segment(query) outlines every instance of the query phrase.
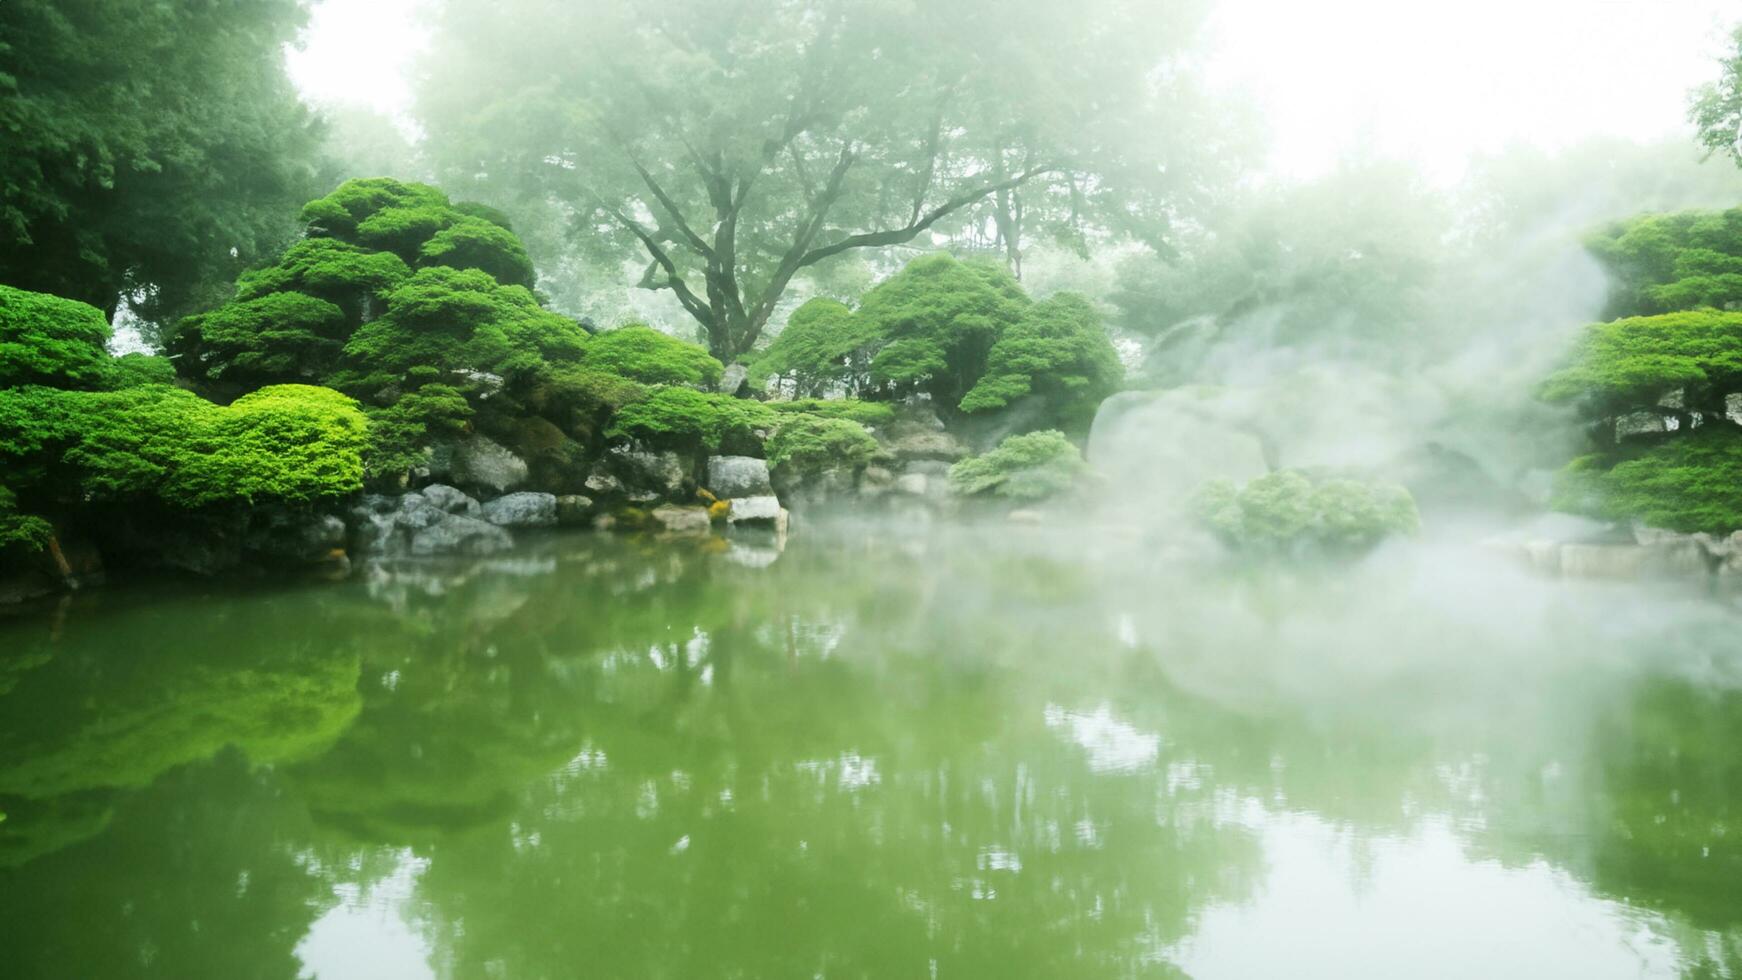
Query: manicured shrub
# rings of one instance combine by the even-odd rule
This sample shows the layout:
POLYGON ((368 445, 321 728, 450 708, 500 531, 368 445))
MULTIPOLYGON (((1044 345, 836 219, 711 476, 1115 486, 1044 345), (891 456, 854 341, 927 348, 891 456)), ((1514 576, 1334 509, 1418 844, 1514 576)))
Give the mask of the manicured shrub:
POLYGON ((1574 460, 1558 477, 1552 502, 1557 509, 1612 521, 1637 521, 1652 527, 1691 533, 1702 532, 1724 535, 1742 529, 1742 427, 1717 421, 1663 442, 1625 446, 1616 454, 1592 454, 1574 460))
POLYGON ((1253 480, 1241 487, 1226 479, 1210 481, 1195 494, 1190 507, 1197 520, 1233 548, 1259 553, 1284 554, 1307 552, 1346 554, 1366 552, 1390 536, 1414 533, 1419 527, 1419 515, 1409 491, 1397 485, 1337 479, 1317 483, 1298 471, 1282 470, 1253 480))
POLYGON ((1017 322, 1004 331, 990 349, 986 371, 961 400, 958 408, 967 413, 983 413, 1007 408, 1021 401, 1033 404, 1040 423, 1085 434, 1101 402, 1120 388, 1124 370, 1094 307, 1080 295, 1061 293, 1028 307, 1017 322))
POLYGON ((1086 472, 1086 465, 1078 448, 1062 433, 1053 429, 1008 437, 987 453, 965 459, 951 467, 948 477, 952 491, 963 496, 995 496, 1022 502, 1037 502, 1069 491, 1086 472))
POLYGON ((631 324, 593 336, 586 348, 583 364, 591 370, 610 374, 647 384, 714 386, 722 378, 723 366, 702 347, 667 335, 645 325, 631 324))
POLYGON ((878 449, 877 443, 861 424, 846 418, 832 418, 809 414, 792 413, 781 416, 776 430, 766 443, 767 460, 775 472, 815 473, 834 468, 852 469, 868 463, 878 449))
POLYGON ((627 436, 656 446, 687 449, 698 448, 717 453, 725 444, 741 447, 759 441, 757 431, 774 429, 778 416, 760 402, 714 393, 706 393, 683 387, 663 387, 653 390, 645 399, 625 405, 616 415, 607 434, 611 436, 627 436))
POLYGON ((55 296, 0 286, 0 387, 43 385, 71 388, 101 388, 109 382, 109 358, 105 347, 112 331, 102 312, 87 304, 55 296))
POLYGON ((773 401, 766 403, 769 408, 781 414, 805 414, 836 419, 843 419, 869 426, 885 425, 893 421, 896 410, 888 403, 862 401, 854 399, 825 399, 808 398, 788 401, 773 401))

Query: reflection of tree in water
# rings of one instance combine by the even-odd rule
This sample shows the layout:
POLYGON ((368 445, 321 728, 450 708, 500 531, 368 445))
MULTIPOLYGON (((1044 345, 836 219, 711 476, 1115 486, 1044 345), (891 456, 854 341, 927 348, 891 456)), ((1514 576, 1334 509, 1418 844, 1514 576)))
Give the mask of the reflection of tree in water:
MULTIPOLYGON (((1664 913, 1684 949, 1705 951, 1708 975, 1734 970, 1735 920, 1721 903, 1736 874, 1736 699, 1621 672, 1595 683, 1570 672, 1503 677, 1524 694, 1497 696, 1479 670, 1424 674, 1411 664, 1351 688, 1337 659, 1290 664, 1301 648, 1253 648, 1212 589, 1178 587, 1151 602, 1166 630, 1131 629, 1116 613, 1135 607, 1099 566, 951 540, 906 547, 799 542, 768 569, 744 569, 705 548, 605 537, 561 537, 522 560, 375 584, 393 603, 358 603, 352 589, 240 596, 194 610, 158 604, 69 619, 60 645, 23 644, 35 660, 0 701, 0 841, 14 868, 0 872, 0 934, 27 974, 63 954, 83 975, 290 976, 295 943, 341 881, 367 883, 391 873, 405 847, 426 861, 413 904, 441 972, 453 976, 913 975, 1170 976, 1165 956, 1209 904, 1244 901, 1263 872, 1257 837, 1233 812, 1253 800, 1274 811, 1312 811, 1359 842, 1446 819, 1478 855, 1517 865, 1546 857, 1605 893, 1664 913), (233 950, 195 944, 219 922, 233 950), (69 954, 82 929, 102 934, 69 954)), ((1259 620, 1260 638, 1290 627, 1285 608, 1259 620)), ((1359 591, 1344 586, 1329 599, 1355 606, 1359 591)), ((1349 635, 1355 664, 1375 654, 1349 635)))
POLYGON ((258 596, 190 608, 187 600, 146 604, 124 597, 97 597, 59 623, 8 623, 5 656, 33 664, 0 700, 0 811, 0 942, 7 950, 9 976, 295 976, 297 969, 291 950, 330 892, 330 883, 310 877, 294 857, 292 841, 306 838, 298 805, 273 788, 269 767, 320 753, 357 714, 358 659, 350 649, 356 623, 337 607, 311 609, 303 595, 276 600, 258 596))
POLYGON ((373 648, 364 668, 364 714, 330 753, 296 768, 294 780, 320 820, 371 842, 411 845, 430 862, 417 891, 429 936, 448 975, 645 976, 920 973, 934 960, 946 974, 1170 975, 1159 951, 1186 931, 1194 908, 1248 889, 1258 861, 1250 835, 1212 820, 1206 789, 1171 789, 1155 770, 1100 776, 1048 723, 1048 705, 1098 690, 1103 675, 1058 679, 1055 659, 1084 645, 1116 647, 1092 625, 1023 614, 1023 603, 1058 601, 1076 587, 1061 567, 1013 571, 991 554, 977 568, 885 553, 859 566, 826 551, 792 550, 771 569, 739 572, 716 556, 604 539, 556 556, 562 574, 516 579, 527 601, 487 603, 506 612, 481 631, 445 627, 486 618, 467 615, 470 597, 496 594, 480 582, 445 591, 435 625, 373 648))

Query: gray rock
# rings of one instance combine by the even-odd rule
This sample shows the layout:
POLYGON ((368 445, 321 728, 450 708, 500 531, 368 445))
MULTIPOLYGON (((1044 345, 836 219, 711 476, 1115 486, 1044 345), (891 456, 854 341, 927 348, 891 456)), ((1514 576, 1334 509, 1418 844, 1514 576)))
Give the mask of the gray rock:
POLYGON ((744 456, 714 456, 707 461, 707 488, 722 499, 768 495, 773 493, 767 460, 744 456))
POLYGON ((720 393, 735 395, 741 391, 748 379, 749 370, 744 364, 734 363, 726 366, 717 388, 720 393))
POLYGON ((476 435, 456 446, 453 454, 452 477, 461 486, 484 490, 497 495, 513 490, 527 480, 529 472, 526 462, 499 444, 482 435, 476 435))
POLYGON ((776 523, 781 518, 782 508, 778 498, 772 494, 731 499, 727 517, 728 523, 734 525, 749 523, 776 523))
POLYGON ((512 539, 507 531, 495 525, 479 519, 457 515, 448 515, 444 520, 417 531, 410 539, 410 553, 419 556, 457 554, 478 556, 490 554, 511 548, 512 539))
POLYGON ((651 491, 669 496, 681 491, 685 478, 685 468, 675 451, 655 452, 618 447, 611 450, 607 456, 611 471, 627 486, 638 490, 651 491))
POLYGON ((571 494, 556 496, 556 511, 557 523, 562 526, 575 526, 587 523, 594 506, 594 501, 587 496, 571 494))
POLYGON ((509 494, 489 501, 481 507, 483 519, 497 526, 517 528, 551 527, 558 523, 558 506, 556 497, 548 493, 523 491, 509 494))
POLYGON ((430 527, 444 520, 450 514, 431 504, 420 494, 407 494, 403 499, 399 512, 393 516, 397 526, 415 530, 430 527))
POLYGON ((589 492, 602 496, 621 494, 624 489, 622 482, 616 477, 607 472, 600 470, 595 470, 584 480, 584 486, 589 492))
POLYGON ((1615 438, 1620 440, 1635 436, 1659 434, 1669 431, 1668 421, 1664 415, 1654 411, 1643 410, 1617 417, 1615 421, 1615 438))
POLYGON ((420 493, 430 504, 447 513, 478 517, 481 509, 479 502, 456 488, 441 484, 432 484, 423 488, 420 493))
POLYGON ((678 534, 708 534, 711 530, 711 522, 707 509, 699 506, 683 506, 667 504, 651 510, 651 517, 661 525, 666 532, 678 534))

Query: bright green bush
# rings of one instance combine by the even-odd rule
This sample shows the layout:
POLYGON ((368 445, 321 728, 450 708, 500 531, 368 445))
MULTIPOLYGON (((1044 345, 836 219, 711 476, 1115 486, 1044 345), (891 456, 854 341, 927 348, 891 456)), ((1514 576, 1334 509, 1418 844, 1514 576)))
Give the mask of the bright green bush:
POLYGON ((1610 414, 1656 403, 1664 394, 1679 388, 1688 390, 1690 407, 1708 403, 1721 416, 1723 395, 1742 387, 1742 314, 1701 310, 1631 318, 1590 325, 1580 335, 1567 366, 1547 378, 1540 390, 1541 397, 1551 402, 1582 403, 1595 414, 1610 414))
POLYGON ((53 535, 53 528, 46 520, 18 511, 15 494, 5 486, 0 486, 0 558, 10 551, 30 553, 41 550, 53 535))
POLYGON ((1021 318, 1000 336, 989 351, 986 372, 958 403, 963 412, 978 413, 1006 408, 1026 399, 1037 406, 1041 423, 1085 434, 1101 402, 1120 388, 1124 370, 1103 326, 1100 315, 1086 299, 1075 294, 1061 293, 1026 308, 1021 318))
POLYGON ((632 324, 592 336, 584 354, 584 366, 591 370, 610 374, 646 384, 714 386, 722 378, 723 366, 702 347, 667 335, 646 325, 632 324))
POLYGON ((1053 429, 1007 437, 997 447, 981 455, 964 459, 951 467, 948 476, 951 491, 964 496, 991 495, 1024 502, 1040 501, 1069 491, 1088 469, 1079 450, 1064 434, 1053 429))
POLYGON ((834 468, 855 468, 869 462, 879 448, 877 442, 860 423, 844 418, 832 418, 792 412, 781 417, 776 430, 766 443, 767 460, 775 472, 815 473, 834 468))
POLYGON ((1558 477, 1552 504, 1557 509, 1612 521, 1640 522, 1648 526, 1689 533, 1702 532, 1725 535, 1742 528, 1742 428, 1728 423, 1710 423, 1684 435, 1653 444, 1625 446, 1616 454, 1592 454, 1574 460, 1558 477))
POLYGON ((664 387, 653 390, 645 399, 622 406, 606 434, 613 437, 626 436, 657 446, 676 448, 699 448, 716 453, 724 445, 742 445, 759 441, 756 432, 775 428, 779 416, 760 402, 681 387, 664 387))
POLYGON ((826 394, 833 387, 856 392, 868 379, 870 360, 877 336, 877 326, 868 318, 856 316, 847 306, 835 300, 820 297, 811 299, 793 311, 782 331, 768 347, 754 356, 750 363, 752 377, 761 385, 774 378, 788 383, 797 396, 812 398, 826 394))
POLYGON ((824 399, 809 398, 786 401, 775 401, 764 403, 771 409, 782 414, 807 414, 826 418, 843 419, 869 426, 886 425, 894 420, 896 410, 887 403, 861 401, 854 399, 824 399))
POLYGON ((1742 208, 1719 212, 1697 211, 1643 215, 1609 226, 1588 239, 1588 247, 1609 270, 1612 286, 1610 315, 1624 317, 1700 308, 1735 309, 1742 304, 1742 208))
POLYGON ((420 264, 482 270, 505 285, 517 285, 531 289, 536 282, 536 273, 520 239, 508 228, 480 218, 462 217, 454 223, 437 232, 420 246, 420 264))
POLYGON ((379 297, 409 277, 411 270, 403 260, 389 252, 375 252, 339 240, 327 238, 305 238, 289 247, 277 264, 245 272, 238 280, 236 299, 241 300, 255 299, 272 293, 298 291, 327 300, 345 308, 352 322, 362 319, 364 299, 379 297))
POLYGON ((1260 553, 1297 553, 1305 551, 1344 554, 1365 552, 1390 536, 1411 534, 1419 529, 1419 517, 1413 497, 1402 486, 1337 479, 1316 484, 1303 473, 1284 469, 1253 480, 1241 487, 1226 479, 1210 481, 1195 494, 1190 507, 1197 520, 1233 548, 1260 553))
POLYGON ((347 388, 398 380, 416 368, 432 368, 444 373, 465 369, 532 378, 552 362, 572 362, 581 358, 589 337, 577 323, 541 307, 531 293, 521 286, 504 286, 479 269, 423 268, 389 294, 387 313, 356 330, 342 351, 348 371, 334 382, 347 388))
POLYGON ((364 460, 366 477, 373 480, 400 475, 427 462, 429 455, 427 447, 432 439, 444 436, 459 436, 466 431, 474 414, 471 404, 457 388, 441 384, 426 384, 403 395, 389 407, 368 409, 370 441, 364 460))
POLYGON ((186 509, 233 501, 305 503, 344 496, 361 488, 368 424, 353 400, 329 389, 292 385, 263 388, 225 408, 171 386, 148 385, 108 392, 69 391, 39 387, 0 390, 0 462, 18 487, 34 484, 38 493, 69 497, 79 502, 151 499, 186 509))
POLYGON ((70 388, 104 388, 109 380, 109 358, 105 347, 112 331, 102 312, 87 304, 50 295, 0 286, 0 387, 42 384, 70 388))
POLYGON ((181 372, 194 380, 223 382, 246 387, 323 378, 335 365, 349 327, 344 313, 338 305, 300 292, 276 292, 227 304, 210 312, 185 319, 171 340, 170 349, 178 355, 181 372))
POLYGON ((1015 279, 999 265, 979 262, 962 262, 944 254, 918 258, 865 295, 857 312, 881 344, 870 363, 872 383, 897 391, 928 391, 940 405, 954 406, 984 373, 988 354, 1002 332, 1017 322, 1030 302, 1015 279))

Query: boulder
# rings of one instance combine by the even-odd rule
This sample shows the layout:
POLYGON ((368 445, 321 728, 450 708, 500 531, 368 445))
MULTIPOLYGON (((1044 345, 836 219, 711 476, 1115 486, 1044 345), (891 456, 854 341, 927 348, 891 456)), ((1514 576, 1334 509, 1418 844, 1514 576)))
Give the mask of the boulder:
POLYGON ((494 441, 483 435, 475 435, 454 447, 452 463, 452 479, 461 486, 486 491, 493 495, 505 493, 523 484, 528 478, 529 470, 525 461, 494 441))
POLYGON ((584 480, 584 487, 591 493, 601 496, 609 496, 623 493, 624 487, 621 481, 616 477, 601 469, 596 469, 584 480))
POLYGON ((779 521, 783 512, 778 498, 770 494, 732 499, 727 516, 728 524, 735 525, 750 523, 760 523, 773 524, 779 521))
POLYGON ((734 363, 726 366, 720 381, 717 386, 717 392, 729 395, 737 395, 743 388, 748 380, 749 370, 744 364, 734 363))
MULTIPOLYGON (((611 473, 631 489, 652 492, 668 497, 674 496, 682 489, 687 471, 678 455, 670 451, 657 452, 617 446, 608 452, 605 459, 611 473)), ((588 489, 594 489, 589 482, 588 489)))
POLYGON ((506 495, 489 501, 481 507, 483 520, 498 526, 514 528, 534 528, 555 526, 558 522, 557 499, 553 494, 523 491, 506 495))
POLYGON ((558 495, 555 499, 557 523, 561 526, 579 526, 587 523, 593 510, 594 502, 591 498, 581 495, 558 495))
POLYGON ((410 538, 410 553, 417 556, 457 554, 478 556, 492 554, 509 548, 513 544, 509 533, 502 528, 483 520, 459 515, 448 515, 444 520, 416 531, 410 538))
POLYGON ((767 460, 745 456, 714 456, 707 461, 707 488, 720 498, 725 499, 773 494, 767 460))
POLYGON ((697 506, 682 506, 671 504, 666 504, 651 510, 651 516, 666 532, 676 534, 708 534, 711 529, 711 521, 706 507, 697 506))
POLYGON ((423 488, 420 492, 427 502, 444 512, 451 514, 462 514, 468 516, 478 516, 481 508, 479 502, 456 488, 441 484, 432 484, 423 488))
POLYGON ((402 498, 399 510, 393 519, 398 526, 414 530, 426 528, 438 523, 449 516, 447 512, 434 505, 419 492, 406 493, 402 498))
POLYGON ((950 462, 958 460, 969 454, 969 449, 963 442, 947 431, 934 415, 918 418, 906 417, 890 425, 884 444, 884 451, 899 460, 929 459, 950 462))

